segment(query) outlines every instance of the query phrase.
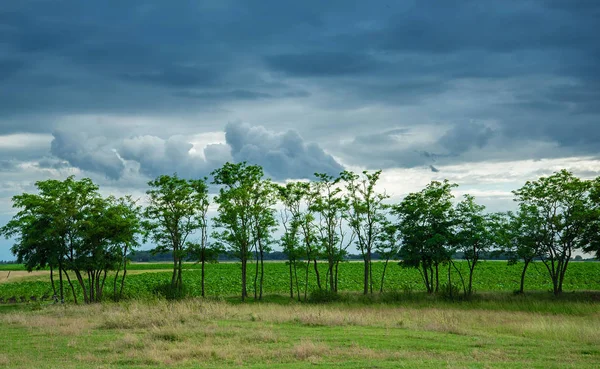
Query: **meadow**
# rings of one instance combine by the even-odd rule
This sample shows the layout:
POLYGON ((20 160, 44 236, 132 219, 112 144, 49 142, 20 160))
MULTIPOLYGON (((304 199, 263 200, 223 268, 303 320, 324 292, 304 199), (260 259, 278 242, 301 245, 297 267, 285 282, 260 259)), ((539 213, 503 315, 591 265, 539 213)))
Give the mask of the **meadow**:
MULTIPOLYGON (((554 297, 544 266, 536 262, 528 271, 525 295, 512 294, 519 284, 520 265, 508 266, 506 262, 488 261, 480 265, 475 278, 476 294, 469 300, 450 300, 440 295, 429 295, 424 292, 418 271, 390 264, 383 294, 375 293, 373 297, 362 297, 362 264, 358 262, 343 263, 340 267, 340 299, 328 303, 300 302, 289 298, 287 264, 279 262, 266 263, 265 298, 261 301, 239 302, 239 265, 235 263, 208 264, 206 270, 207 298, 199 298, 200 265, 186 264, 183 276, 190 298, 178 301, 167 301, 157 293, 157 287, 169 281, 171 264, 164 263, 131 263, 127 283, 128 299, 117 303, 108 301, 93 305, 56 304, 44 301, 0 305, 0 368, 224 368, 231 367, 264 368, 545 368, 596 368, 600 366, 600 263, 575 262, 569 267, 562 296, 554 297)), ((0 296, 41 295, 49 290, 48 270, 29 275, 18 265, 0 266, 0 296)), ((382 263, 375 263, 374 276, 380 274, 382 263)), ((312 272, 309 276, 309 288, 315 288, 312 272)), ((467 267, 459 261, 459 268, 467 267)))
POLYGON ((0 305, 0 365, 4 368, 142 368, 158 367, 181 368, 222 368, 243 366, 249 368, 300 368, 309 367, 342 368, 597 368, 600 364, 600 314, 595 303, 566 300, 561 302, 562 311, 546 311, 553 303, 534 296, 508 296, 493 303, 498 309, 484 309, 480 303, 467 301, 457 304, 439 300, 423 305, 423 299, 406 300, 401 303, 367 305, 355 303, 309 304, 293 302, 254 302, 242 304, 210 299, 190 299, 172 302, 161 299, 87 305, 50 305, 42 307, 0 305), (513 306, 518 298, 523 311, 504 311, 503 306, 513 306), (527 311, 526 307, 537 306, 540 311, 527 311))

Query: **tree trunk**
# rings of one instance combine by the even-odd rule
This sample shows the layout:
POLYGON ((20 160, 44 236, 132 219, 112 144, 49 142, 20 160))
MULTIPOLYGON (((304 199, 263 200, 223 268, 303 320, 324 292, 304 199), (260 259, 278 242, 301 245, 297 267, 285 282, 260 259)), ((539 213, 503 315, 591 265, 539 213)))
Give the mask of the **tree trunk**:
POLYGON ((448 264, 448 291, 450 299, 454 298, 453 297, 453 292, 451 276, 451 268, 452 266, 450 261, 448 264))
POLYGON ((294 273, 296 288, 297 298, 299 302, 300 300, 300 292, 298 279, 297 266, 297 262, 298 261, 294 260, 294 264, 293 269, 294 269, 294 273))
POLYGON ((259 257, 257 251, 255 247, 255 261, 256 259, 255 266, 254 285, 254 299, 256 300, 258 296, 258 285, 259 265, 259 257))
POLYGON ((56 303, 56 288, 54 280, 53 272, 53 268, 50 264, 50 277, 53 293, 53 299, 56 303))
POLYGON ((59 259, 59 282, 60 294, 60 298, 61 304, 64 303, 64 293, 63 276, 63 272, 62 263, 59 259))
POLYGON ((524 293, 524 285, 526 273, 526 271, 531 261, 530 259, 524 259, 524 267, 521 274, 520 284, 520 288, 519 293, 522 294, 524 293))
MULTIPOLYGON (((426 265, 422 263, 423 269, 423 276, 425 285, 428 293, 431 294, 433 291, 433 281, 430 282, 429 277, 429 273, 431 269, 426 265)), ((433 278, 433 274, 431 277, 433 278)))
MULTIPOLYGON (((66 270, 64 270, 64 273, 71 288, 75 304, 78 304, 76 293, 74 287, 70 278, 66 270)), ((85 299, 85 290, 84 292, 84 301, 85 299)))
POLYGON ((246 267, 247 261, 245 256, 242 256, 242 277, 241 275, 242 281, 242 292, 241 290, 242 298, 242 302, 244 302, 247 295, 246 286, 246 267))
POLYGON ((366 295, 369 293, 369 282, 370 270, 369 255, 367 252, 364 256, 364 265, 363 286, 363 294, 366 295))
POLYGON ((381 280, 380 287, 380 293, 383 293, 384 284, 386 271, 388 265, 389 259, 390 258, 386 258, 385 262, 384 263, 381 280))
POLYGON ((201 296, 204 297, 205 297, 205 258, 204 251, 202 251, 201 270, 201 296))
POLYGON ((305 302, 307 300, 308 282, 310 265, 311 263, 310 259, 307 259, 306 263, 305 282, 304 298, 305 302))
POLYGON ((290 299, 293 299, 294 295, 293 290, 293 277, 292 262, 291 257, 289 260, 288 258, 289 268, 289 276, 290 278, 289 285, 290 299))
POLYGON ((318 269, 316 257, 314 260, 313 258, 314 271, 315 269, 317 284, 320 291, 322 288, 322 287, 319 270, 318 269))
POLYGON ((435 266, 435 293, 437 293, 439 289, 439 263, 436 263, 435 266))
POLYGON ((263 293, 264 273, 264 252, 261 246, 260 255, 260 265, 261 269, 260 278, 259 299, 260 300, 262 300, 263 293))

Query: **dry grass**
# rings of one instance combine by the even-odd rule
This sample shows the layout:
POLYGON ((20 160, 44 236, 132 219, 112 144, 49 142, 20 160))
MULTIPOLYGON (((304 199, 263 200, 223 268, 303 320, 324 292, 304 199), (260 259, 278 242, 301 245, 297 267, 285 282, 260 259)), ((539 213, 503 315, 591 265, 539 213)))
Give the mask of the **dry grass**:
POLYGON ((9 283, 23 281, 28 280, 26 281, 35 280, 47 280, 49 275, 49 271, 45 271, 34 271, 30 272, 24 271, 0 271, 0 283, 9 283))
MULTIPOLYGON (((528 339, 541 345, 557 343, 598 347, 600 343, 600 312, 589 316, 579 316, 518 312, 429 308, 409 308, 382 306, 235 304, 214 301, 190 300, 174 303, 158 300, 150 302, 127 302, 120 304, 101 304, 89 306, 50 306, 40 311, 7 313, 0 316, 0 324, 22 327, 37 334, 67 336, 66 346, 77 352, 73 357, 85 365, 114 363, 156 366, 191 366, 199 362, 213 362, 229 365, 252 363, 279 363, 302 362, 316 364, 338 360, 388 361, 401 360, 420 362, 435 352, 433 358, 450 362, 473 360, 485 362, 509 362, 519 356, 516 348, 498 347, 498 339, 513 340, 528 339), (96 345, 94 350, 86 350, 85 337, 95 334, 114 337, 96 345), (452 345, 453 337, 461 337, 467 348, 462 350, 444 349, 444 345, 452 345), (393 344, 400 336, 411 348, 393 344), (329 341, 327 332, 337 332, 338 338, 329 341), (369 337, 371 330, 377 330, 375 336, 369 337)), ((0 367, 13 362, 13 357, 0 354, 0 367)), ((577 358, 576 354, 563 354, 565 358, 577 358)))

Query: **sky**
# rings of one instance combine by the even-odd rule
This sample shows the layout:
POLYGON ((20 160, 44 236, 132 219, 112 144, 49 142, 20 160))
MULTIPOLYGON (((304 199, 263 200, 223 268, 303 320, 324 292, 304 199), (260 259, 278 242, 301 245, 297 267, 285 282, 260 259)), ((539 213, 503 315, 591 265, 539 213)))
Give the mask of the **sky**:
MULTIPOLYGON (((91 177, 106 194, 143 196, 148 180, 162 173, 201 178, 227 161, 246 161, 264 166, 265 172, 276 181, 311 177, 314 172, 336 174, 343 170, 383 170, 381 185, 394 201, 434 180, 448 179, 459 184, 456 194, 472 193, 493 212, 514 209, 511 192, 528 180, 565 168, 586 179, 600 176, 600 43, 595 35, 600 25, 600 2, 596 0, 476 0, 352 1, 214 0, 196 1, 4 0, 0 9, 0 225, 12 217, 11 196, 35 190, 35 180, 91 177)), ((10 259, 10 241, 0 240, 0 260, 10 259)))

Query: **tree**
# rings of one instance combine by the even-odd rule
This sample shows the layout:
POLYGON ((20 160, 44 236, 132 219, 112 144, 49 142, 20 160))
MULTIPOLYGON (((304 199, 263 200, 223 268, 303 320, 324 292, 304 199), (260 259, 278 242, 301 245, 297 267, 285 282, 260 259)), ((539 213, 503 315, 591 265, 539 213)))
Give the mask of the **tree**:
POLYGON ((147 183, 151 187, 147 192, 149 205, 144 210, 144 221, 145 237, 151 239, 156 245, 153 252, 172 252, 173 258, 173 270, 170 287, 172 292, 177 295, 181 293, 183 288, 182 275, 182 262, 189 252, 187 238, 205 225, 205 210, 208 205, 208 187, 205 179, 194 179, 188 180, 180 178, 175 174, 172 176, 162 175, 147 183))
POLYGON ((332 292, 337 292, 338 272, 338 265, 344 258, 348 247, 352 242, 353 234, 348 242, 345 239, 346 234, 343 229, 343 222, 348 206, 347 200, 342 195, 342 190, 340 186, 341 177, 335 178, 327 174, 319 173, 315 173, 317 180, 314 184, 313 195, 314 200, 311 205, 311 211, 318 216, 318 237, 317 241, 321 246, 323 252, 328 264, 326 288, 332 292))
POLYGON ((261 300, 263 295, 264 277, 264 258, 265 254, 272 251, 272 245, 274 242, 272 235, 276 229, 277 223, 274 207, 277 201, 276 188, 272 183, 270 179, 261 179, 256 185, 252 194, 251 203, 251 225, 253 229, 253 249, 254 247, 256 265, 254 283, 254 298, 261 300))
POLYGON ((392 213, 398 216, 398 228, 401 234, 402 244, 400 255, 403 260, 400 264, 404 267, 410 267, 417 268, 421 273, 425 287, 428 293, 438 292, 439 284, 439 265, 450 260, 453 251, 448 248, 452 241, 453 218, 452 189, 457 186, 446 181, 442 182, 433 181, 420 191, 406 196, 401 203, 392 206, 392 213))
POLYGON ((116 269, 122 255, 122 244, 133 243, 138 230, 135 225, 135 221, 121 223, 119 206, 114 198, 105 199, 100 196, 97 186, 88 178, 77 181, 72 176, 63 181, 53 180, 35 182, 39 194, 24 194, 13 197, 13 206, 21 209, 1 231, 7 237, 16 237, 16 242, 11 249, 20 261, 24 262, 29 270, 50 267, 51 271, 50 277, 55 295, 54 270, 58 268, 60 300, 64 302, 64 290, 63 275, 67 280, 77 304, 77 293, 68 272, 73 272, 82 291, 85 303, 97 302, 101 300, 108 271, 116 269))
POLYGON ((587 212, 587 216, 588 220, 586 226, 584 239, 588 240, 587 244, 583 246, 583 251, 590 253, 594 253, 596 258, 600 260, 600 177, 598 177, 593 181, 591 181, 590 196, 590 207, 587 212))
POLYGON ((462 201, 457 204, 455 213, 456 217, 456 230, 454 240, 456 247, 456 251, 462 252, 466 260, 469 271, 468 282, 464 292, 468 296, 472 295, 472 289, 474 270, 482 255, 489 252, 495 244, 496 216, 492 214, 485 214, 485 206, 476 203, 474 196, 466 194, 462 201))
POLYGON ((386 220, 386 209, 389 207, 382 202, 390 197, 383 193, 377 193, 375 187, 381 174, 381 170, 371 173, 363 171, 362 176, 348 171, 342 172, 341 177, 346 183, 347 197, 346 217, 355 237, 356 243, 363 259, 364 268, 363 283, 363 294, 373 293, 372 267, 372 255, 376 242, 378 236, 386 220))
POLYGON ((508 255, 508 265, 516 265, 521 259, 523 262, 523 268, 521 272, 519 293, 523 295, 526 274, 528 267, 531 263, 540 253, 540 249, 542 244, 543 230, 543 224, 536 207, 521 204, 516 214, 510 213, 506 214, 504 221, 500 227, 501 232, 500 251, 508 255))
POLYGON ((537 180, 528 182, 521 188, 513 192, 520 205, 530 207, 536 222, 542 225, 538 241, 540 246, 539 255, 547 269, 552 281, 554 294, 559 295, 563 289, 563 282, 572 253, 576 250, 588 247, 594 243, 594 239, 587 239, 590 235, 588 231, 595 220, 592 212, 593 206, 590 194, 594 192, 592 182, 579 179, 567 170, 562 170, 547 177, 541 177, 537 180))
POLYGON ((270 242, 274 219, 273 199, 270 182, 263 180, 264 175, 262 167, 255 165, 249 165, 245 162, 235 163, 227 163, 212 172, 214 184, 221 186, 219 193, 214 200, 218 206, 218 214, 213 220, 216 228, 221 228, 222 232, 214 232, 213 237, 221 244, 225 246, 230 253, 241 261, 241 281, 242 286, 241 297, 243 302, 247 296, 247 263, 254 247, 262 255, 270 242))
MULTIPOLYGON (((305 214, 302 206, 310 188, 310 184, 306 182, 290 182, 283 186, 281 185, 277 186, 278 196, 283 205, 283 209, 280 212, 281 223, 283 227, 284 232, 280 240, 283 251, 288 258, 287 263, 289 267, 289 284, 290 298, 294 298, 294 289, 296 290, 297 298, 300 301, 300 288, 298 280, 298 276, 297 267, 299 259, 303 257, 306 252, 303 246, 302 231, 302 224, 305 214)), ((307 272, 311 261, 310 258, 307 262, 307 272)))
POLYGON ((118 199, 114 199, 114 221, 120 229, 114 242, 116 247, 121 247, 115 250, 120 256, 113 284, 113 296, 116 301, 122 298, 127 272, 128 256, 132 249, 140 245, 137 238, 138 234, 142 233, 141 216, 142 208, 129 196, 118 199), (122 268, 123 271, 120 282, 120 287, 117 293, 117 286, 119 274, 122 268))
POLYGON ((397 225, 393 224, 388 220, 386 220, 382 223, 381 230, 377 236, 375 247, 376 252, 379 254, 380 258, 384 260, 384 264, 380 284, 380 288, 379 293, 383 292, 386 273, 388 265, 390 260, 398 255, 401 244, 399 240, 400 235, 399 234, 397 225))

